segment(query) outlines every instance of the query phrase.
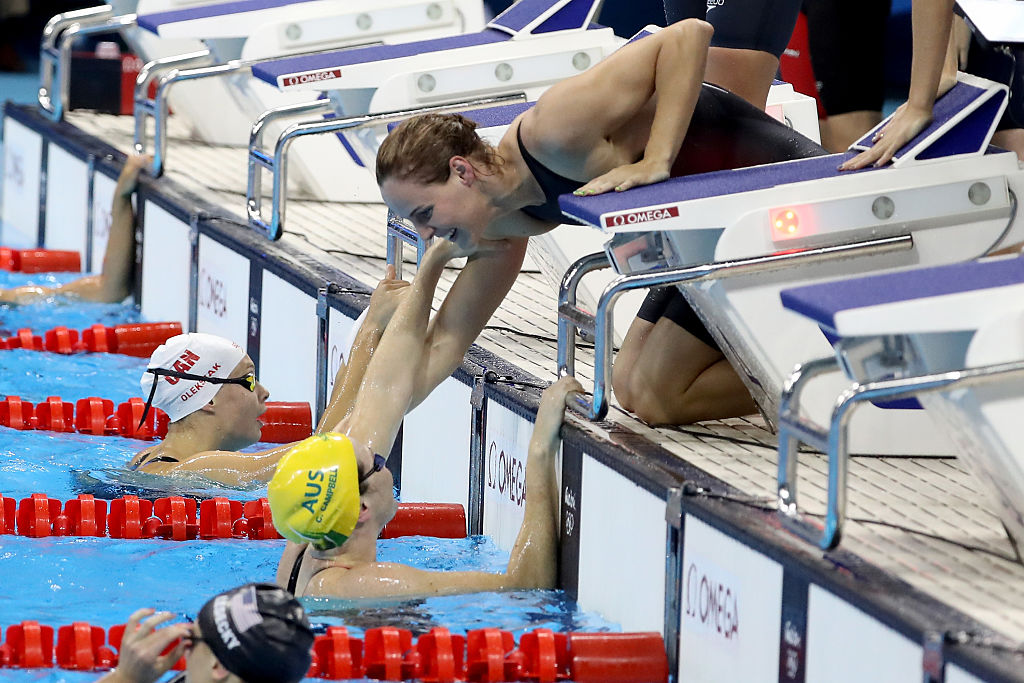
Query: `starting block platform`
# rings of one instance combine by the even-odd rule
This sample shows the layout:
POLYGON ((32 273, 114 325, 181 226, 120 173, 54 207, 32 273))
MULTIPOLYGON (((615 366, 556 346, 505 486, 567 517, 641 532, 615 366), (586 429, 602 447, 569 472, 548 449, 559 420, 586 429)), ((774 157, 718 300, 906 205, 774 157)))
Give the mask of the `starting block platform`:
MULTIPOLYGON (((560 584, 570 598, 631 630, 655 630, 665 635, 675 680, 813 681, 1024 680, 1016 645, 1024 639, 1024 574, 998 518, 985 504, 980 485, 955 457, 853 457, 849 473, 848 515, 842 548, 823 552, 780 531, 775 511, 777 441, 762 419, 754 416, 673 429, 652 429, 619 410, 613 402, 607 420, 589 423, 567 413, 561 460, 561 533, 560 584), (629 591, 608 591, 608 585, 631 586, 629 591)), ((338 361, 336 350, 383 271, 386 210, 382 205, 292 200, 287 231, 273 244, 248 229, 244 210, 246 150, 193 142, 175 134, 172 116, 169 140, 176 162, 161 178, 140 180, 141 265, 134 295, 146 317, 181 321, 189 329, 219 333, 244 343, 275 398, 322 404, 338 361)), ((527 269, 455 374, 405 420, 403 439, 391 457, 404 501, 465 503, 471 529, 509 548, 521 518, 521 468, 539 394, 527 385, 555 378, 556 291, 541 274, 527 269)), ((113 180, 132 145, 132 122, 127 118, 72 112, 58 125, 31 109, 6 105, 4 119, 4 245, 77 249, 90 254, 100 223, 91 208, 109 204, 113 180)), ((828 470, 822 455, 804 452, 799 481, 805 511, 823 513, 828 470)), ((585 384, 593 379, 593 351, 580 344, 575 369, 585 384)), ((443 277, 437 296, 442 297, 458 272, 453 267, 443 277)))

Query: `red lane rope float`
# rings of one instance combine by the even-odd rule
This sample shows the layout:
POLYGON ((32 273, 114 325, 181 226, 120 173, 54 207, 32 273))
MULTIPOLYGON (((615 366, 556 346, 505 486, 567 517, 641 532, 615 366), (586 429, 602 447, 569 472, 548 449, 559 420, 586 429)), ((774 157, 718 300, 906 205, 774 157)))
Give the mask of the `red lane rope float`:
MULTIPOLYGON (((145 440, 166 437, 169 421, 167 414, 156 408, 151 409, 144 424, 139 424, 146 402, 136 396, 114 407, 113 401, 96 397, 83 398, 72 404, 52 395, 43 402, 33 405, 16 396, 8 396, 0 401, 0 425, 20 430, 42 430, 60 432, 77 432, 98 435, 116 435, 145 440)), ((288 443, 304 439, 312 433, 312 410, 307 402, 267 402, 266 411, 260 419, 264 423, 259 441, 269 443, 288 443)))
POLYGON ((157 347, 169 338, 182 333, 181 323, 176 322, 119 324, 111 327, 96 324, 80 332, 63 326, 58 326, 39 335, 27 328, 19 329, 14 336, 0 339, 0 350, 22 349, 67 354, 82 352, 95 352, 114 353, 139 357, 149 357, 157 347))
POLYGON ((72 251, 41 249, 16 249, 0 247, 0 270, 26 273, 49 272, 81 272, 81 257, 78 252, 72 251))
MULTIPOLYGON (((308 676, 334 680, 368 678, 390 681, 416 680, 431 683, 514 681, 602 683, 662 682, 668 680, 668 663, 662 636, 657 633, 557 633, 541 628, 523 634, 517 649, 511 632, 494 628, 478 629, 463 635, 451 633, 446 627, 435 627, 415 640, 410 631, 390 626, 365 630, 365 640, 350 637, 346 628, 332 625, 325 634, 315 636, 308 676)), ((6 642, 0 645, 0 668, 46 668, 56 666, 65 669, 88 671, 114 668, 126 625, 114 625, 108 631, 83 621, 55 628, 32 621, 8 626, 6 642)), ((172 668, 183 671, 185 664, 183 657, 172 668)), ((177 640, 166 648, 167 653, 177 645, 177 640)))
MULTIPOLYGON (((237 539, 264 540, 281 538, 272 524, 271 512, 266 498, 242 502, 220 497, 200 501, 180 496, 165 497, 152 501, 129 495, 108 501, 84 494, 65 502, 36 492, 20 501, 0 495, 0 533, 33 537, 66 536, 92 536, 131 540, 157 537, 170 540, 219 539, 237 539)), ((463 539, 466 535, 465 511, 461 504, 415 503, 400 503, 395 520, 388 525, 389 533, 381 538, 417 535, 463 539)))

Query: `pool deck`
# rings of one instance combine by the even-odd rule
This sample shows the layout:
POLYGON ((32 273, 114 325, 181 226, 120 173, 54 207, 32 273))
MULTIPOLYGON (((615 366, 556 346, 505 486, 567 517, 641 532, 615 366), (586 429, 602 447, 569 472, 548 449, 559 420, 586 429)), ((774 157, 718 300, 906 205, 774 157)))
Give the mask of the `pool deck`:
MULTIPOLYGON (((870 567, 919 591, 1010 644, 1024 642, 1024 567, 1018 561, 997 517, 985 507, 981 488, 956 458, 886 457, 854 457, 849 473, 848 516, 840 552, 822 553, 777 530, 778 541, 796 553, 834 563, 837 573, 854 572, 851 557, 859 558, 870 567)), ((576 426, 605 442, 627 442, 632 453, 650 453, 653 463, 670 455, 704 472, 771 509, 776 491, 776 439, 760 417, 708 422, 685 428, 654 429, 618 409, 613 398, 608 420, 594 424, 575 418, 576 426)), ((384 205, 335 203, 289 199, 287 230, 280 243, 331 266, 372 287, 381 275, 385 255, 384 232, 386 213, 384 205)), ((548 341, 498 330, 485 330, 476 344, 540 380, 552 380, 556 364, 556 292, 540 273, 529 271, 523 273, 490 323, 546 337, 548 341)), ((188 140, 187 131, 175 129, 173 116, 165 181, 222 208, 223 214, 245 224, 245 149, 209 145, 188 140)), ((66 122, 126 153, 132 148, 132 118, 74 112, 66 122)), ((814 513, 824 511, 828 464, 820 454, 802 454, 799 485, 803 506, 814 513)), ((584 384, 593 378, 593 351, 582 347, 577 351, 576 370, 584 384)), ((736 520, 758 513, 738 503, 715 501, 736 520)), ((444 297, 457 272, 448 270, 439 285, 435 305, 444 297)))

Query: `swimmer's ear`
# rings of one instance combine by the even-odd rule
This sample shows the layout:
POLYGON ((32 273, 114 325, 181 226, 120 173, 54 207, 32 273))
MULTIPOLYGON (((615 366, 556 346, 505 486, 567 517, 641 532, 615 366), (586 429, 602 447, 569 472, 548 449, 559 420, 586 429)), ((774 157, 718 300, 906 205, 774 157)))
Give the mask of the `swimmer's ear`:
POLYGON ((219 660, 215 659, 211 667, 211 680, 216 681, 225 681, 231 676, 231 672, 227 670, 219 660))
POLYGON ((450 173, 459 179, 459 182, 469 187, 475 182, 475 169, 467 158, 460 156, 452 156, 449 161, 450 173))

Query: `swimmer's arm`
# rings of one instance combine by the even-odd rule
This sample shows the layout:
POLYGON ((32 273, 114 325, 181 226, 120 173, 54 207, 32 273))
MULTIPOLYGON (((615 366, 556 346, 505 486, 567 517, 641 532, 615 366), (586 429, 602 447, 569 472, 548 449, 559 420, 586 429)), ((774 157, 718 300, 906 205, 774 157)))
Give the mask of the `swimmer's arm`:
POLYGON ((397 278, 395 267, 388 264, 384 277, 375 289, 369 302, 367 314, 355 336, 347 364, 343 362, 335 379, 334 389, 327 407, 316 429, 317 434, 333 428, 351 411, 366 370, 386 327, 410 284, 397 278))
POLYGON ((869 165, 882 166, 888 163, 896 152, 923 130, 931 122, 934 103, 943 79, 943 70, 947 60, 953 13, 953 0, 913 0, 912 7, 913 50, 910 88, 907 101, 899 107, 890 122, 873 137, 872 147, 841 165, 839 170, 855 170, 869 165))
POLYGON ((130 156, 126 161, 118 180, 112 205, 110 234, 107 245, 101 275, 86 276, 57 287, 25 286, 0 291, 0 302, 22 304, 56 295, 72 295, 88 301, 112 303, 120 302, 131 293, 131 282, 134 269, 135 249, 134 231, 135 225, 131 197, 136 187, 139 171, 151 158, 144 156, 130 156))
POLYGON ((103 260, 101 276, 97 287, 91 291, 74 292, 89 300, 111 303, 120 302, 130 294, 135 264, 135 218, 131 200, 137 187, 139 174, 142 168, 152 161, 152 157, 148 155, 131 155, 126 160, 116 184, 111 210, 111 226, 103 260))
POLYGON ((531 138, 538 141, 538 152, 549 155, 566 154, 594 159, 602 155, 601 146, 625 125, 629 125, 647 104, 656 96, 651 130, 640 162, 618 167, 592 180, 576 192, 587 194, 627 188, 666 179, 683 142, 701 90, 712 31, 710 24, 696 19, 687 19, 624 47, 586 72, 555 85, 542 96, 534 109, 526 117, 531 138))
POLYGON ((519 587, 512 584, 507 575, 473 571, 455 572, 427 571, 396 563, 376 562, 349 568, 332 567, 322 570, 312 577, 304 592, 304 596, 330 596, 354 599, 361 598, 389 598, 427 596, 489 591, 511 590, 519 587))
POLYGON ((276 464, 292 444, 287 444, 269 450, 251 453, 242 453, 230 451, 208 451, 200 453, 180 463, 173 463, 165 470, 166 474, 191 473, 200 474, 209 479, 231 486, 240 486, 258 482, 269 482, 275 472, 276 464))
POLYGON ((427 333, 427 357, 420 367, 410 405, 410 409, 422 402, 435 388, 458 368, 471 344, 475 341, 516 280, 526 254, 527 238, 508 239, 505 250, 476 255, 470 258, 456 279, 435 316, 430 322, 427 333))
POLYGON ((456 244, 438 239, 425 253, 409 291, 403 297, 367 368, 358 392, 352 412, 346 421, 346 433, 354 440, 367 446, 375 453, 389 453, 403 418, 409 407, 415 384, 414 372, 422 366, 427 347, 425 342, 434 293, 446 263, 456 255, 456 244))
POLYGON ((306 587, 306 595, 327 595, 351 598, 405 597, 521 589, 552 588, 556 582, 558 518, 558 493, 554 469, 565 405, 569 392, 582 390, 574 378, 566 377, 549 387, 542 398, 534 431, 529 447, 526 478, 526 506, 523 523, 512 551, 506 572, 499 574, 472 571, 456 572, 427 571, 396 563, 375 562, 349 568, 333 567, 318 572, 306 587))

